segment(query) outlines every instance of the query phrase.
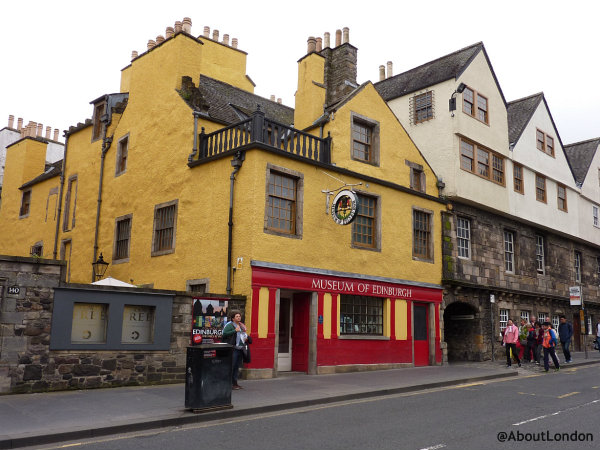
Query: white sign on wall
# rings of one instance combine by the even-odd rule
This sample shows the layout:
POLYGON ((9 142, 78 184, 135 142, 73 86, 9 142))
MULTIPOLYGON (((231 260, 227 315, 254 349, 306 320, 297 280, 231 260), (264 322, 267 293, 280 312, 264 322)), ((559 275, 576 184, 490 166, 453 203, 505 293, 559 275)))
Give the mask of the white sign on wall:
POLYGON ((579 286, 574 286, 569 288, 570 296, 570 305, 573 306, 581 306, 583 301, 582 298, 582 294, 581 287, 579 286))

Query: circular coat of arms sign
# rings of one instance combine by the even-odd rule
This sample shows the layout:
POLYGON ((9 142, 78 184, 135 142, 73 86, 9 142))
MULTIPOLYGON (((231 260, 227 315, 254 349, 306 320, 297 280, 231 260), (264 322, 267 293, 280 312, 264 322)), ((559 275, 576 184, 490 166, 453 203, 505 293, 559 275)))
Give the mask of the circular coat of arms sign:
POLYGON ((331 209, 331 214, 334 221, 340 225, 346 225, 351 223, 355 219, 358 207, 357 197, 355 193, 349 190, 341 190, 335 197, 331 209))

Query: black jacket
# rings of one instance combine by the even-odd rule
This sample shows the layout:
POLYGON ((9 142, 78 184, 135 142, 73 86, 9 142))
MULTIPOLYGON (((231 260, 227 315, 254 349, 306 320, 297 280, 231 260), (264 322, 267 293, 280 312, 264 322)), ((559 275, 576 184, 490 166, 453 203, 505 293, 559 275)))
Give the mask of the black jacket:
POLYGON ((558 332, 560 341, 565 341, 571 338, 573 334, 573 329, 571 323, 567 322, 565 323, 560 323, 558 328, 558 332))

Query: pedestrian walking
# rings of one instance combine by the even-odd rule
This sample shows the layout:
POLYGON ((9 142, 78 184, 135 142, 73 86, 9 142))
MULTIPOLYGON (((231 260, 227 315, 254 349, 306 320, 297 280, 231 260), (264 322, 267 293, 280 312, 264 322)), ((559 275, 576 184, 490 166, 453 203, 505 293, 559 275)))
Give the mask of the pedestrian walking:
POLYGON ((569 347, 573 333, 573 328, 571 323, 567 322, 565 315, 561 315, 558 330, 559 337, 565 358, 565 363, 572 363, 571 356, 569 347))
POLYGON ((529 323, 529 329, 527 333, 526 344, 526 351, 524 359, 528 362, 532 362, 537 361, 536 355, 537 339, 537 332, 534 324, 529 323))
POLYGON ((600 352, 600 316, 598 319, 597 327, 596 325, 597 331, 596 337, 597 347, 600 352))
POLYGON ((506 367, 511 367, 512 363, 511 358, 511 354, 516 361, 519 367, 521 367, 521 363, 518 355, 516 345, 519 340, 519 330, 513 323, 510 319, 507 322, 507 326, 504 332, 503 340, 503 344, 506 348, 506 355, 507 363, 506 367))
POLYGON ((536 338, 535 357, 536 365, 539 365, 542 354, 543 348, 543 335, 544 331, 539 321, 536 321, 535 326, 536 334, 536 338))
POLYGON ((551 327, 551 322, 544 322, 543 327, 544 332, 543 339, 544 362, 544 366, 545 372, 549 372, 549 357, 552 357, 553 363, 555 367, 554 371, 559 371, 560 367, 558 359, 555 352, 555 348, 557 343, 557 339, 555 331, 551 327))

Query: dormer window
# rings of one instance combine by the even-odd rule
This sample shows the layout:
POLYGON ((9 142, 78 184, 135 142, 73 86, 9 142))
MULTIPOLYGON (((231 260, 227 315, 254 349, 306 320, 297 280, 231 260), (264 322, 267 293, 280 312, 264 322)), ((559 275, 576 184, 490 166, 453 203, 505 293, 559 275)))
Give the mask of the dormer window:
POLYGON ((101 137, 102 127, 101 118, 106 112, 106 102, 102 102, 94 106, 93 122, 92 139, 93 142, 101 137))

